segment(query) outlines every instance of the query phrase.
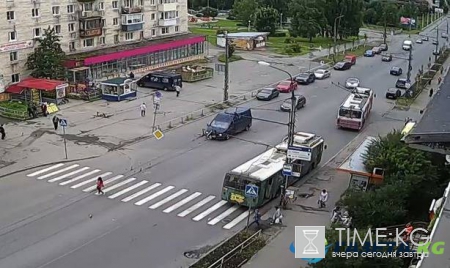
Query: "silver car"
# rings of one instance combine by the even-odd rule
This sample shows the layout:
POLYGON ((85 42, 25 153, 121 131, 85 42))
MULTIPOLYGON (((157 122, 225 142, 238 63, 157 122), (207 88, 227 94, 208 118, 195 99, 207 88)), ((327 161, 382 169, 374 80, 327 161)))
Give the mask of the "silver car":
POLYGON ((359 87, 360 83, 360 80, 357 78, 351 77, 353 78, 349 78, 346 80, 345 87, 349 89, 353 89, 357 87, 359 87))
POLYGON ((319 69, 315 71, 314 74, 317 80, 318 79, 323 79, 327 78, 331 76, 331 72, 328 70, 323 69, 319 69))

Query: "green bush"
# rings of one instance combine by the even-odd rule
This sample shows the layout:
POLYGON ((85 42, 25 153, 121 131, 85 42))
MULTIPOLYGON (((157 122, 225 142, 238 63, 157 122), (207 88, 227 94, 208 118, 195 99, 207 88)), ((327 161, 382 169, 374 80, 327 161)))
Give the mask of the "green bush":
POLYGON ((225 33, 226 32, 222 29, 218 29, 216 32, 216 35, 220 35, 225 33))
POLYGON ((294 41, 294 39, 290 37, 287 37, 284 41, 284 43, 289 44, 289 43, 293 43, 294 41))
POLYGON ((294 44, 290 44, 289 46, 292 50, 294 53, 299 53, 301 52, 301 48, 300 44, 296 43, 292 43, 294 44))
POLYGON ((286 33, 284 32, 276 32, 270 35, 268 36, 273 37, 286 37, 286 33))

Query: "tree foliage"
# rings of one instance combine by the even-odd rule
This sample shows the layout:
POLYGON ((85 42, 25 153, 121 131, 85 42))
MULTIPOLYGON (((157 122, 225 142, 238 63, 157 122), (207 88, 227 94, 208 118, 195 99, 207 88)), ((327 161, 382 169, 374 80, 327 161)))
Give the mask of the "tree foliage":
POLYGON ((233 8, 236 18, 241 21, 245 24, 249 21, 252 21, 253 16, 255 12, 258 7, 258 2, 255 0, 239 0, 241 1, 236 1, 233 6, 233 8))
POLYGON ((204 15, 203 16, 207 17, 211 17, 213 18, 217 17, 218 13, 218 10, 214 8, 208 7, 202 8, 200 12, 204 15))
POLYGON ((44 33, 42 38, 38 39, 39 44, 34 50, 30 55, 29 53, 26 64, 27 69, 32 71, 30 75, 36 78, 61 79, 65 79, 65 70, 64 63, 66 56, 60 45, 60 37, 56 34, 54 29, 49 27, 48 29, 44 29, 44 33))
POLYGON ((323 5, 319 5, 325 3, 320 0, 317 1, 313 0, 294 0, 291 5, 290 12, 291 22, 290 35, 294 37, 300 36, 302 37, 309 38, 310 41, 319 34, 326 25, 326 19, 324 15, 323 5))
POLYGON ((232 8, 235 1, 233 0, 190 0, 188 2, 189 4, 189 8, 196 10, 200 10, 203 8, 208 6, 208 2, 210 7, 213 7, 220 10, 228 10, 232 8))
POLYGON ((276 9, 269 7, 259 7, 254 14, 254 26, 257 31, 264 32, 270 32, 271 34, 275 33, 276 29, 276 22, 278 21, 279 15, 278 11, 276 9))

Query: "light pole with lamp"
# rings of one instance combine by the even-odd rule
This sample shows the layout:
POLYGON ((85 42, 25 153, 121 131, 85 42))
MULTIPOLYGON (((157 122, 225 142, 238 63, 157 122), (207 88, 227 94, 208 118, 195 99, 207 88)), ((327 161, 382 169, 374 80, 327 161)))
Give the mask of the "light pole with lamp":
POLYGON ((337 16, 334 20, 334 39, 333 56, 333 62, 335 63, 336 48, 337 42, 337 20, 339 20, 343 17, 345 16, 343 15, 339 15, 341 16, 337 16))
MULTIPOLYGON (((296 101, 294 90, 292 90, 291 93, 291 107, 289 115, 288 132, 288 148, 292 146, 293 146, 294 141, 295 127, 295 110, 296 112, 295 105, 295 99, 296 101)), ((294 81, 292 75, 288 72, 282 69, 272 65, 270 63, 263 61, 258 61, 258 64, 263 66, 267 66, 269 67, 285 73, 289 76, 291 85, 291 88, 293 88, 292 83, 293 85, 294 81)), ((284 195, 285 192, 288 186, 288 176, 286 176, 285 179, 285 183, 284 190, 281 196, 281 201, 283 201, 284 195)), ((291 164, 292 163, 292 159, 287 159, 287 164, 291 164)))

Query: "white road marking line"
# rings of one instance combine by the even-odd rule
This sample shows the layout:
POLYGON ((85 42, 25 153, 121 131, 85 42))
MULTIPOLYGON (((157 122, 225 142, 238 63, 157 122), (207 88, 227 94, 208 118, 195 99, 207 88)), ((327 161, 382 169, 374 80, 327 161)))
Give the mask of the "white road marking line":
POLYGON ((239 208, 239 205, 234 205, 234 206, 230 208, 215 218, 213 219, 208 222, 208 225, 214 225, 221 221, 231 214, 239 208))
MULTIPOLYGON (((121 175, 118 175, 114 177, 104 181, 104 185, 106 185, 110 184, 110 183, 120 179, 125 176, 121 175)), ((88 192, 92 191, 96 189, 97 185, 95 185, 97 184, 93 185, 83 190, 84 192, 88 192)))
POLYGON ((163 211, 165 213, 169 213, 177 209, 191 201, 201 195, 203 193, 197 192, 195 192, 186 198, 182 200, 168 208, 163 211))
POLYGON ((73 169, 79 166, 78 164, 74 164, 74 165, 61 169, 45 175, 43 175, 39 177, 36 178, 39 180, 41 180, 58 174, 69 170, 72 169, 73 169))
POLYGON ((33 177, 38 175, 49 171, 60 167, 64 165, 63 163, 60 163, 49 167, 32 173, 27 175, 29 177, 33 177))
POLYGON ((112 174, 112 172, 106 172, 102 174, 98 176, 97 176, 85 181, 79 183, 70 187, 73 189, 75 189, 87 184, 91 182, 93 182, 97 180, 99 176, 103 178, 112 174))
POLYGON ((106 188, 102 191, 105 193, 106 193, 118 188, 135 180, 137 179, 135 178, 130 178, 126 180, 125 180, 114 185, 106 188))
POLYGON ((121 200, 123 202, 127 202, 133 199, 150 191, 162 185, 160 184, 162 183, 156 183, 140 191, 121 200))
POLYGON ((81 179, 94 174, 99 172, 102 170, 97 169, 95 170, 93 170, 85 174, 81 175, 69 180, 59 183, 59 185, 65 185, 69 184, 73 182, 81 179))
POLYGON ((208 196, 208 197, 193 205, 184 211, 178 214, 177 216, 182 217, 184 217, 201 207, 215 198, 216 197, 212 195, 208 196))
POLYGON ((210 214, 214 211, 218 209, 228 203, 224 200, 221 200, 213 206, 201 213, 192 219, 195 221, 199 221, 201 220, 210 214))
POLYGON ((141 186, 149 182, 144 180, 140 182, 131 186, 120 191, 108 197, 109 199, 113 199, 128 192, 141 186))
POLYGON ((134 204, 139 206, 144 204, 149 201, 150 201, 155 198, 175 188, 174 186, 169 186, 165 188, 143 199, 134 204))
POLYGON ((49 180, 47 181, 51 183, 53 182, 64 179, 65 178, 67 178, 73 175, 77 174, 86 170, 91 169, 88 167, 84 167, 78 170, 72 171, 74 172, 67 173, 58 177, 49 180))
POLYGON ((172 200, 188 191, 187 189, 183 189, 179 191, 160 201, 154 204, 149 207, 151 209, 155 209, 159 207, 172 200))
POLYGON ((249 213, 248 209, 247 211, 243 213, 227 224, 222 228, 228 230, 232 228, 243 220, 248 218, 249 213))

